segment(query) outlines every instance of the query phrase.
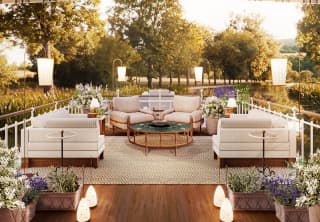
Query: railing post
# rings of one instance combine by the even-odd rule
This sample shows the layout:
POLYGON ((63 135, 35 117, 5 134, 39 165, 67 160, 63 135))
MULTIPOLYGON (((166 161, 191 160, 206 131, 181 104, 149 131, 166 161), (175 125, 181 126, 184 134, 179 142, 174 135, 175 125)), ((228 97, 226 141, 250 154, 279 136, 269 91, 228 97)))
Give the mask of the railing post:
POLYGON ((18 146, 18 124, 16 120, 14 126, 15 124, 15 146, 13 147, 17 148, 18 146))
POLYGON ((310 155, 313 154, 313 125, 314 127, 313 121, 310 121, 310 155))
POLYGON ((296 118, 296 107, 294 105, 292 108, 292 113, 294 118, 296 118))
POLYGON ((299 125, 301 132, 300 130, 301 144, 301 154, 303 159, 304 157, 304 120, 303 117, 300 121, 301 127, 299 125))
POLYGON ((267 106, 269 111, 271 111, 271 105, 270 101, 267 101, 267 106))
POLYGON ((31 117, 33 118, 34 117, 34 113, 35 109, 33 106, 31 109, 31 117))
POLYGON ((5 133, 4 142, 7 149, 8 147, 8 124, 5 124, 5 133))
POLYGON ((58 106, 58 102, 56 100, 54 104, 55 104, 55 110, 57 110, 58 106))
POLYGON ((254 104, 253 97, 250 97, 250 102, 252 108, 254 104))
POLYGON ((203 100, 203 88, 201 88, 200 90, 200 94, 201 104, 203 100))

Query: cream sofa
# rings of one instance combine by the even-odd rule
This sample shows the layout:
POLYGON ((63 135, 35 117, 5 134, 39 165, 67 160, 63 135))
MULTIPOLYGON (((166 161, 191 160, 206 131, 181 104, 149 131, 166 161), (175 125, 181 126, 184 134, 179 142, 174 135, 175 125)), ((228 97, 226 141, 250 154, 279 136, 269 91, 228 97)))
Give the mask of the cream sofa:
POLYGON ((161 114, 161 118, 162 118, 167 121, 171 122, 175 122, 191 124, 194 128, 199 128, 199 126, 201 130, 202 115, 202 111, 200 109, 201 104, 201 100, 199 96, 181 96, 175 95, 173 99, 173 108, 165 111, 161 114))
POLYGON ((95 118, 87 118, 87 114, 69 114, 67 110, 62 109, 32 118, 31 122, 31 126, 26 128, 25 143, 24 140, 24 130, 21 131, 21 156, 24 157, 24 161, 27 166, 46 166, 59 164, 61 156, 61 139, 51 137, 60 137, 62 129, 64 132, 64 136, 74 135, 72 137, 64 139, 64 150, 63 155, 65 159, 64 161, 65 165, 80 166, 85 165, 87 166, 98 167, 98 159, 103 157, 105 146, 104 135, 100 135, 99 119, 95 118))
POLYGON ((265 156, 267 165, 282 166, 286 164, 286 161, 294 161, 296 154, 296 134, 295 130, 288 127, 287 121, 279 117, 259 111, 253 110, 247 115, 242 115, 240 116, 234 115, 229 118, 221 118, 218 123, 217 135, 212 135, 212 146, 215 157, 219 157, 220 161, 220 166, 245 166, 260 165, 262 161, 261 159, 263 155, 262 150, 263 150, 262 139, 262 132, 265 131, 267 137, 273 137, 265 140, 265 156))
POLYGON ((118 128, 122 129, 127 130, 127 128, 128 124, 132 124, 145 122, 149 122, 155 120, 154 115, 152 111, 146 109, 142 109, 140 108, 140 104, 139 97, 137 96, 132 96, 128 97, 114 97, 112 103, 112 111, 110 114, 110 123, 113 127, 113 131, 115 127, 118 128))

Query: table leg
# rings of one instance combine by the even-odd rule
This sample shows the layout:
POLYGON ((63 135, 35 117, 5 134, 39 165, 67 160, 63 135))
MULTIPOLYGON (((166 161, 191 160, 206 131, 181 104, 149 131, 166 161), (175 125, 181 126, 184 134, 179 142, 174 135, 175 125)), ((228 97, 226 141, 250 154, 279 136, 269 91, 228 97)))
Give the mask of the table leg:
POLYGON ((177 149, 177 133, 175 133, 175 155, 176 157, 177 149))
POLYGON ((148 142, 147 139, 148 134, 146 132, 145 134, 145 157, 147 154, 147 149, 148 151, 147 142, 148 142))

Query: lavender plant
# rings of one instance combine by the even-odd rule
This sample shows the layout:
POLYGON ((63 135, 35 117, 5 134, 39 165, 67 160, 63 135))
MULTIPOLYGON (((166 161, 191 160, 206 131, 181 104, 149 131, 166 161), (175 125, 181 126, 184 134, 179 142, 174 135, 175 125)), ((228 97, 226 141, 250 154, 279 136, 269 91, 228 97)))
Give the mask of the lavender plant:
POLYGON ((74 172, 67 168, 54 168, 49 174, 47 178, 48 186, 48 190, 55 192, 74 192, 78 190, 79 186, 78 178, 76 174, 74 172))
POLYGON ((31 202, 35 199, 38 198, 40 191, 46 190, 47 188, 47 183, 45 179, 45 178, 36 175, 32 177, 25 180, 25 187, 27 187, 27 189, 23 198, 24 199, 22 199, 25 204, 29 204, 31 202))

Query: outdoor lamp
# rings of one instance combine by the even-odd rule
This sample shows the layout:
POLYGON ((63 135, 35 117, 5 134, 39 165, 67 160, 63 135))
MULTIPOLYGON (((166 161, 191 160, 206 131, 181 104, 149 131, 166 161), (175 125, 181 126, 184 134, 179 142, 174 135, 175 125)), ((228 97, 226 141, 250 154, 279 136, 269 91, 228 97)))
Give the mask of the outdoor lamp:
POLYGON ((216 207, 221 207, 221 205, 223 201, 225 198, 225 194, 223 189, 221 185, 218 185, 215 190, 214 195, 214 197, 213 202, 216 207))
POLYGON ((118 67, 117 68, 118 75, 118 79, 119 83, 121 81, 126 81, 126 67, 124 66, 120 66, 118 67))
POLYGON ((203 67, 199 67, 201 66, 197 67, 194 67, 195 77, 195 81, 202 81, 203 67))
POLYGON ((39 86, 52 86, 53 84, 53 75, 54 61, 53 59, 45 58, 38 58, 37 61, 38 76, 39 82, 39 86))
POLYGON ((84 198, 83 197, 80 201, 80 202, 77 209, 77 220, 78 222, 82 222, 89 221, 90 219, 90 209, 88 205, 87 200, 84 198))
POLYGON ((235 98, 229 98, 227 102, 227 107, 232 108, 238 107, 237 106, 235 98))
POLYGON ((90 185, 86 193, 86 197, 87 203, 89 207, 95 207, 97 204, 97 195, 95 190, 93 186, 91 185, 90 185))
POLYGON ((233 212, 231 204, 228 198, 225 198, 222 203, 220 210, 220 220, 224 222, 232 222, 233 220, 233 212))
POLYGON ((272 79, 273 85, 285 85, 286 81, 287 67, 287 59, 271 59, 271 63, 272 79))
POLYGON ((90 106, 90 110, 92 111, 96 111, 94 110, 100 107, 99 101, 95 98, 94 97, 91 101, 90 106))

